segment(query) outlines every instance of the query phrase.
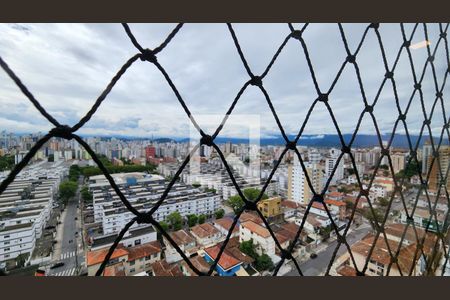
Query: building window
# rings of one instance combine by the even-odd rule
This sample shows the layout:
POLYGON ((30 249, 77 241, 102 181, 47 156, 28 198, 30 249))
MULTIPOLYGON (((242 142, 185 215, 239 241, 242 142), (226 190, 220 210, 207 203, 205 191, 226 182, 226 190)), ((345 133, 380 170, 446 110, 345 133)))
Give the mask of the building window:
POLYGON ((130 260, 130 264, 131 266, 135 265, 135 260, 131 261, 130 260))
POLYGON ((131 270, 130 268, 130 273, 134 273, 135 271, 135 269, 133 267, 131 270))

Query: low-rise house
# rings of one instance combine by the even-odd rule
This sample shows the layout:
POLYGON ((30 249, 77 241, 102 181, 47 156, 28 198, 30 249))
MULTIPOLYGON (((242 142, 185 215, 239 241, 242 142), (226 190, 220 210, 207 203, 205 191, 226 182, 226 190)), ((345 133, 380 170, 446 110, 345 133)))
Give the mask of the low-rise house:
POLYGON ((242 223, 248 221, 252 221, 255 223, 259 224, 263 224, 263 221, 257 213, 248 212, 244 212, 240 215, 239 222, 242 223))
MULTIPOLYGON (((446 215, 445 211, 440 210, 436 209, 436 216, 431 216, 429 208, 416 207, 414 214, 412 217, 415 225, 424 229, 427 229, 434 232, 437 232, 438 226, 440 231, 446 231, 448 228, 448 221, 445 223, 446 215), (444 224, 446 225, 446 228, 443 228, 444 224)), ((406 224, 408 221, 406 212, 402 210, 400 221, 401 223, 406 224)))
MULTIPOLYGON (((233 219, 231 218, 225 217, 223 218, 214 220, 212 224, 221 232, 223 236, 227 236, 229 231, 230 230, 233 223, 233 219)), ((236 224, 233 229, 231 236, 232 237, 238 237, 239 235, 239 226, 240 225, 236 224)))
MULTIPOLYGON (((190 259, 190 261, 193 265, 195 267, 201 272, 205 274, 206 273, 208 272, 211 266, 210 265, 202 256, 198 255, 190 259)), ((189 266, 184 259, 181 263, 181 270, 184 276, 198 276, 189 266)))
MULTIPOLYGON (((253 267, 254 259, 240 250, 240 246, 239 237, 234 237, 229 240, 224 250, 227 254, 233 257, 239 261, 242 262, 241 269, 237 271, 236 276, 258 276, 259 272, 253 267)), ((222 247, 223 242, 217 245, 219 248, 222 247)))
POLYGON ((197 243, 204 246, 215 245, 222 237, 222 235, 220 231, 210 223, 203 223, 205 224, 200 224, 192 227, 190 230, 191 234, 194 236, 197 241, 197 243))
MULTIPOLYGON (((184 253, 188 257, 195 255, 198 249, 196 239, 189 233, 182 229, 177 231, 168 233, 172 239, 184 253)), ((166 247, 165 252, 165 260, 170 264, 182 260, 182 257, 173 246, 166 238, 162 238, 166 247)))
POLYGON ((357 266, 355 266, 347 253, 337 259, 335 265, 334 271, 337 275, 346 276, 354 276, 357 270, 362 271, 367 259, 368 265, 365 275, 369 276, 390 276, 411 275, 416 276, 423 275, 426 270, 424 256, 428 257, 435 251, 434 247, 436 240, 436 236, 428 232, 421 250, 417 248, 417 242, 415 241, 413 230, 407 232, 402 243, 400 243, 403 233, 401 224, 386 226, 387 240, 381 235, 375 240, 375 236, 370 234, 351 246, 351 250, 357 266), (396 260, 392 260, 392 257, 398 250, 399 252, 396 260), (372 254, 368 257, 372 248, 372 254))
POLYGON ((328 193, 327 192, 326 197, 329 199, 337 201, 342 201, 344 197, 344 194, 340 192, 336 191, 333 191, 328 193))
POLYGON ((299 206, 300 205, 293 201, 291 201, 285 200, 281 202, 281 207, 283 214, 284 220, 289 220, 295 218, 296 215, 299 207, 299 206))
MULTIPOLYGON (((238 260, 224 251, 220 257, 215 269, 219 276, 233 276, 241 269, 242 262, 238 260)), ((204 258, 208 263, 213 263, 217 259, 220 249, 217 245, 204 250, 205 253, 204 258)))
POLYGON ((152 242, 136 246, 125 249, 128 251, 128 262, 126 270, 127 274, 133 275, 141 272, 150 271, 151 265, 155 262, 161 260, 162 249, 161 245, 157 240, 152 242))
POLYGON ((325 202, 332 213, 332 214, 337 215, 339 220, 342 221, 344 221, 346 217, 346 204, 344 201, 340 200, 338 200, 326 199, 325 202))
POLYGON ((269 219, 278 217, 282 212, 281 211, 281 198, 279 197, 271 197, 273 198, 264 199, 260 200, 257 204, 257 206, 260 211, 265 218, 269 219))
POLYGON ((252 240, 255 246, 255 250, 259 255, 266 254, 270 256, 275 255, 275 243, 267 228, 263 227, 263 226, 252 221, 248 221, 240 223, 240 231, 239 240, 240 242, 252 240))
POLYGON ((152 276, 183 276, 183 273, 179 264, 170 264, 164 259, 156 262, 151 265, 149 273, 152 276))
MULTIPOLYGON (((94 276, 99 268, 101 264, 104 260, 109 250, 105 248, 104 249, 96 250, 87 252, 86 259, 86 264, 88 271, 88 276, 94 276)), ((128 251, 123 248, 118 246, 114 251, 111 256, 109 261, 106 267, 110 267, 119 264, 118 269, 125 265, 128 260, 128 251)), ((109 268, 109 272, 112 272, 113 268, 109 268)), ((107 273, 110 274, 112 273, 107 273)))

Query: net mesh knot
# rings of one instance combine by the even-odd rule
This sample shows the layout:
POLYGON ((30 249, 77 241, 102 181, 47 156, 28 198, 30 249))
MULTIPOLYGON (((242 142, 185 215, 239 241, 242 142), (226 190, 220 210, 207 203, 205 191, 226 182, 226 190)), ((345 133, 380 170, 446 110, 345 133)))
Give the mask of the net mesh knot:
POLYGON ((51 134, 55 137, 64 138, 62 139, 71 140, 73 137, 72 129, 70 126, 66 125, 61 125, 54 128, 50 131, 50 135, 51 134))
POLYGON ((213 146, 213 140, 212 136, 208 135, 203 135, 200 141, 201 146, 202 145, 205 145, 210 147, 213 146))
POLYGON ((136 218, 136 222, 139 224, 149 224, 153 222, 153 219, 151 215, 146 213, 140 213, 136 218))
POLYGON ((298 40, 301 40, 302 36, 302 32, 299 30, 295 30, 291 32, 291 37, 298 40))
POLYGON ((296 141, 288 141, 286 145, 287 149, 291 150, 295 150, 297 146, 297 145, 296 141))
POLYGON ((258 86, 258 87, 262 86, 262 78, 259 76, 252 76, 251 81, 250 79, 250 84, 254 86, 258 86))
POLYGON ((140 59, 143 61, 148 61, 152 63, 156 63, 157 62, 157 58, 153 50, 149 49, 144 49, 142 52, 140 59))
POLYGON ((246 210, 255 211, 257 210, 257 204, 256 202, 247 200, 244 207, 246 210))

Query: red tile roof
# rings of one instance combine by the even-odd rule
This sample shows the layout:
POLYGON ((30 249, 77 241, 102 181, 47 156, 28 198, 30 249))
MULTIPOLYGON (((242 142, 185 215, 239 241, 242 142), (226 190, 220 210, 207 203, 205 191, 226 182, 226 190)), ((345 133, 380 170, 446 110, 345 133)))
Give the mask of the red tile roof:
POLYGON ((323 204, 315 202, 312 203, 312 207, 313 207, 317 209, 324 210, 325 212, 325 206, 324 208, 323 204))
MULTIPOLYGON (((233 219, 229 218, 222 218, 214 221, 214 224, 221 227, 227 231, 230 229, 233 222, 233 219)), ((233 233, 238 231, 239 230, 237 225, 236 225, 233 230, 233 233)))
POLYGON ((125 271, 125 269, 123 263, 118 263, 120 264, 117 264, 105 267, 104 271, 103 276, 126 276, 125 271))
POLYGON ((209 223, 203 223, 205 224, 200 224, 192 227, 190 230, 193 234, 200 238, 205 238, 210 237, 217 234, 220 234, 219 230, 209 223))
POLYGON ((177 243, 175 244, 182 245, 187 244, 195 242, 195 238, 193 237, 188 233, 184 230, 182 229, 177 231, 169 233, 170 237, 177 243))
POLYGON ((333 198, 339 197, 343 197, 344 194, 340 192, 336 191, 334 191, 327 194, 329 197, 335 197, 333 198))
MULTIPOLYGON (((232 256, 228 254, 224 251, 221 256, 219 261, 218 264, 224 271, 228 270, 240 264, 241 264, 241 262, 232 256)), ((214 247, 206 248, 205 251, 210 258, 214 260, 216 259, 220 250, 221 249, 217 246, 212 246, 214 247)))
POLYGON ((352 267, 347 265, 343 265, 339 267, 338 266, 337 270, 336 270, 338 274, 342 276, 357 276, 356 270, 352 267))
POLYGON ((264 227, 252 221, 247 221, 242 223, 241 222, 241 226, 262 237, 266 238, 270 237, 270 232, 264 227))
POLYGON ((341 206, 346 206, 346 203, 344 201, 340 201, 328 199, 326 199, 325 202, 326 203, 330 205, 341 206))
MULTIPOLYGON (((103 249, 92 251, 87 252, 87 266, 90 266, 102 263, 106 256, 109 250, 109 248, 104 248, 106 249, 103 249)), ((128 255, 128 251, 122 248, 116 248, 113 253, 110 259, 113 259, 128 255)))
POLYGON ((253 221, 253 222, 258 224, 262 224, 263 222, 259 216, 257 214, 253 213, 243 212, 245 213, 242 213, 239 219, 240 222, 253 221))
POLYGON ((161 245, 159 241, 153 241, 148 243, 147 243, 137 246, 127 248, 128 253, 129 251, 128 261, 131 261, 151 255, 162 252, 162 248, 161 245))
MULTIPOLYGON (((210 267, 210 266, 205 260, 203 257, 197 255, 196 257, 190 258, 191 263, 201 272, 206 273, 209 271, 210 267)), ((191 276, 198 276, 189 266, 183 259, 182 264, 184 268, 190 275, 191 276)))
POLYGON ((299 206, 296 202, 287 200, 281 202, 281 206, 288 207, 288 208, 297 209, 299 206))
POLYGON ((154 276, 183 276, 183 273, 182 273, 178 264, 175 264, 169 265, 165 259, 164 260, 158 261, 154 263, 151 266, 152 271, 153 269, 154 276))

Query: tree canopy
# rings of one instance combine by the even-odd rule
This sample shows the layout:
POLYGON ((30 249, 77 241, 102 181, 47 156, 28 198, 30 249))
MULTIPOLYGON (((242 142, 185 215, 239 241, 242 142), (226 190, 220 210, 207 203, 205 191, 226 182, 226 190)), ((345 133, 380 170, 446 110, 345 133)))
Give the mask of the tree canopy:
POLYGON ((183 219, 181 215, 178 211, 175 211, 167 216, 167 220, 173 230, 179 230, 182 228, 183 224, 183 219))
POLYGON ((76 191, 78 186, 76 182, 68 180, 66 180, 62 182, 59 187, 59 195, 63 202, 67 204, 68 200, 76 195, 76 191))
MULTIPOLYGON (((237 213, 241 210, 245 203, 239 195, 231 196, 228 200, 228 204, 231 206, 235 213, 237 213)), ((248 188, 243 190, 243 193, 246 198, 250 201, 255 201, 258 197, 261 192, 261 190, 256 188, 248 188)), ((268 199, 268 197, 266 193, 264 193, 262 197, 262 199, 268 199)))
POLYGON ((221 219, 223 217, 225 213, 224 209, 220 209, 214 212, 216 220, 217 219, 221 219))

